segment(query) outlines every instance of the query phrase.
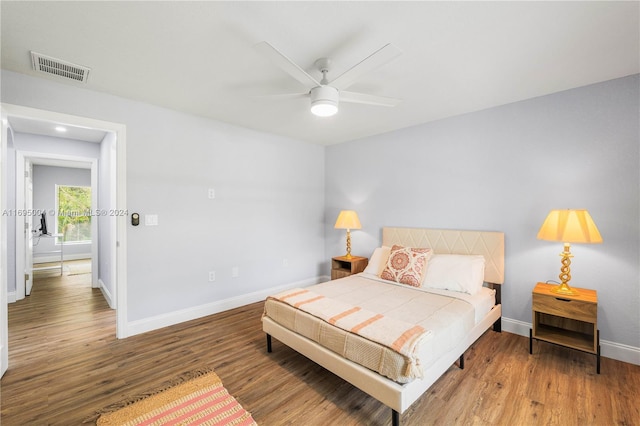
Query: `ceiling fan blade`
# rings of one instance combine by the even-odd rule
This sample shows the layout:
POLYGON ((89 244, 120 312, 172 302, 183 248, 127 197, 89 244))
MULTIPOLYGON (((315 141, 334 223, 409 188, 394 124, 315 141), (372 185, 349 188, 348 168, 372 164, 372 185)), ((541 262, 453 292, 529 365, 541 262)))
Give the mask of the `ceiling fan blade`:
POLYGON ((266 41, 263 41, 254 46, 256 49, 270 59, 282 69, 309 89, 321 85, 318 81, 301 68, 290 59, 266 41))
POLYGON ((309 98, 309 93, 284 93, 282 94, 271 94, 255 95, 253 96, 259 98, 280 99, 296 99, 309 98))
POLYGON ((401 54, 403 54, 401 50, 391 44, 387 44, 336 78, 329 83, 340 90, 348 87, 355 82, 357 78, 366 73, 387 63, 401 54))
POLYGON ((393 107, 398 105, 402 101, 401 99, 379 96, 346 91, 340 91, 340 101, 345 102, 365 104, 372 105, 393 107))

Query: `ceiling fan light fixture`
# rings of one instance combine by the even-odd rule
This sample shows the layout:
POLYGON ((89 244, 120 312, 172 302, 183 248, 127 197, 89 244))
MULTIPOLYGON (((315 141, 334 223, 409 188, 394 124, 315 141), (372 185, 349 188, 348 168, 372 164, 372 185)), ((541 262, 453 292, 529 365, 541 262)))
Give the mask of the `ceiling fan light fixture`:
POLYGON ((335 115, 338 111, 338 106, 334 102, 322 100, 318 100, 320 101, 312 102, 311 108, 311 112, 315 115, 321 117, 329 117, 335 115))
POLYGON ((312 88, 310 94, 311 100, 311 113, 320 117, 327 117, 335 115, 338 111, 338 106, 339 98, 338 91, 336 88, 329 86, 324 85, 312 88))

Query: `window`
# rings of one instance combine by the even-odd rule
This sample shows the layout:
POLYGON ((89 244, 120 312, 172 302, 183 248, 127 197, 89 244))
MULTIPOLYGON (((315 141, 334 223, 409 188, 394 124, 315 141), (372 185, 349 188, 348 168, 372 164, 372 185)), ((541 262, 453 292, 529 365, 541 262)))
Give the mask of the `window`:
MULTIPOLYGON (((56 224, 56 233, 63 233, 65 244, 70 243, 86 243, 91 242, 91 187, 56 185, 56 201, 58 214, 56 224)), ((60 244, 60 238, 58 237, 55 242, 60 244)))

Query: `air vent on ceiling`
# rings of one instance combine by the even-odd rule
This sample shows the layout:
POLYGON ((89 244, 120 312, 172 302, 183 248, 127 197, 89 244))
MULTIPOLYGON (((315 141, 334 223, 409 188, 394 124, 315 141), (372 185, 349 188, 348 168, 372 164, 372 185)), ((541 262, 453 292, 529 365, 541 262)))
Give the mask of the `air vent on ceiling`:
POLYGON ((90 68, 80 65, 75 64, 51 57, 31 51, 32 62, 34 70, 45 73, 58 76, 66 79, 86 83, 88 79, 90 68))

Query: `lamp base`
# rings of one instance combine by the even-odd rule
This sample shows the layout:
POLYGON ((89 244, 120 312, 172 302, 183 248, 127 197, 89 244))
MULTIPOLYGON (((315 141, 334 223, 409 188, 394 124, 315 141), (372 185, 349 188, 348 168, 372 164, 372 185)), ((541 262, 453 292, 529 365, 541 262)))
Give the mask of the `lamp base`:
POLYGON ((573 289, 566 283, 563 283, 551 289, 550 291, 557 294, 564 295, 569 295, 574 296, 579 294, 579 292, 573 289))
POLYGON ((571 278, 570 266, 571 264, 571 259, 573 256, 570 251, 570 243, 564 243, 564 251, 560 253, 561 259, 561 272, 559 276, 561 284, 551 290, 551 292, 562 295, 575 295, 579 294, 579 292, 571 288, 568 284, 571 278))
POLYGON ((346 248, 347 252, 345 256, 344 257, 348 259, 350 259, 352 258, 351 251, 351 242, 350 231, 351 230, 347 229, 346 236, 346 248))

